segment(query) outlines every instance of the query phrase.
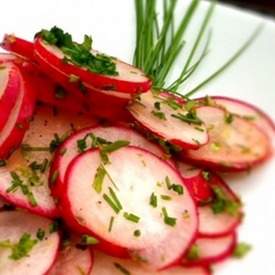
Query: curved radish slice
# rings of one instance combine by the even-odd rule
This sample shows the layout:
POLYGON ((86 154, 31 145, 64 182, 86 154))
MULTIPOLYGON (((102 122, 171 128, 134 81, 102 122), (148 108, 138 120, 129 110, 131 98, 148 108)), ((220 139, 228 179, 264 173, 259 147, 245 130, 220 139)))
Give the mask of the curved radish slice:
POLYGON ((157 96, 150 91, 140 95, 139 99, 129 106, 128 108, 135 120, 145 128, 157 136, 175 145, 177 145, 183 148, 191 149, 195 149, 207 143, 208 139, 208 135, 205 126, 195 119, 189 119, 195 121, 195 124, 183 121, 188 119, 187 111, 184 109, 184 105, 179 105, 174 100, 171 106, 171 99, 167 102, 167 96, 162 96, 161 94, 157 96), (179 119, 180 116, 183 119, 179 119))
POLYGON ((96 137, 102 138, 110 142, 114 142, 118 140, 124 140, 129 141, 131 145, 139 147, 144 149, 150 152, 163 159, 167 159, 167 157, 163 151, 156 145, 150 142, 140 135, 134 131, 128 128, 124 127, 109 127, 95 126, 97 127, 88 128, 75 133, 66 140, 59 149, 56 153, 54 159, 53 163, 51 167, 51 175, 57 173, 58 175, 55 182, 52 187, 52 193, 54 196, 58 196, 63 193, 62 187, 64 182, 65 176, 68 166, 73 159, 81 152, 78 146, 78 142, 82 140, 86 143, 83 151, 91 148, 92 144, 92 137, 88 135, 92 134, 96 137))
POLYGON ((93 262, 93 257, 92 252, 89 248, 84 250, 76 247, 76 243, 71 242, 65 246, 59 251, 58 256, 54 264, 51 268, 47 273, 47 275, 66 275, 70 274, 71 275, 90 274, 92 268, 93 262))
POLYGON ((222 179, 222 178, 215 174, 211 173, 209 178, 208 183, 213 191, 213 196, 211 201, 207 204, 198 208, 199 218, 199 235, 207 237, 215 237, 224 236, 229 234, 233 232, 240 223, 243 215, 241 202, 237 196, 222 179))
MULTIPOLYGON (((41 38, 37 38, 34 43, 35 53, 35 58, 37 53, 40 55, 50 63, 57 67, 62 71, 68 74, 73 74, 77 76, 82 80, 100 89, 109 89, 127 93, 138 93, 145 92, 151 88, 151 80, 146 77, 142 71, 136 68, 117 59, 113 59, 114 64, 115 63, 118 74, 117 76, 112 76, 94 73, 84 68, 69 63, 65 64, 63 61, 64 55, 61 50, 54 46, 45 43, 41 38)), ((96 51, 92 53, 97 54, 96 51)))
POLYGON ((183 264, 187 266, 208 265, 215 263, 220 262, 231 256, 236 246, 236 236, 235 232, 223 237, 213 238, 199 237, 191 247, 186 256, 183 260, 183 264))
MULTIPOLYGON (((59 242, 59 235, 57 232, 49 234, 49 229, 52 222, 47 219, 22 212, 16 211, 8 211, 4 212, 0 212, 0 242, 10 243, 11 246, 18 244, 19 240, 23 238, 25 246, 24 249, 30 246, 32 241, 34 243, 30 250, 26 255, 16 254, 19 258, 15 260, 11 258, 12 253, 11 248, 1 246, 0 253, 1 261, 0 270, 0 274, 7 275, 27 274, 38 275, 45 274, 51 266, 55 259, 58 250, 59 242), (37 237, 37 232, 44 232, 45 236, 40 236, 39 240, 37 237)), ((25 251, 21 248, 21 253, 25 251)), ((16 258, 16 255, 12 256, 16 258)))
POLYGON ((188 165, 182 162, 177 162, 177 167, 180 173, 183 178, 186 185, 188 186, 191 193, 195 200, 198 204, 204 204, 210 201, 212 197, 213 193, 211 189, 207 180, 208 175, 209 177, 209 172, 200 169, 190 165, 188 165))
POLYGON ((211 101, 215 104, 224 108, 229 112, 240 116, 247 120, 248 120, 255 124, 265 132, 267 133, 271 140, 274 140, 275 132, 275 124, 273 120, 265 113, 262 110, 255 106, 249 103, 236 99, 227 97, 217 96, 213 96, 212 98, 211 96, 211 101))
POLYGON ((0 158, 3 159, 9 156, 11 152, 19 146, 23 138, 25 133, 29 126, 29 122, 33 114, 35 102, 35 95, 30 85, 28 77, 25 74, 24 77, 20 74, 20 86, 17 98, 4 127, 3 128, 0 135, 0 158))
POLYGON ((146 270, 135 262, 134 261, 115 258, 104 254, 98 251, 94 251, 94 264, 90 275, 122 275, 120 274, 143 275, 210 275, 209 269, 202 267, 191 267, 175 266, 161 271, 155 272, 146 270))
MULTIPOLYGON (((50 190, 48 184, 49 163, 50 163, 53 155, 49 150, 49 146, 52 141, 56 140, 55 136, 61 137, 69 133, 73 130, 93 124, 92 119, 79 115, 72 115, 61 113, 54 113, 51 108, 39 107, 34 117, 34 119, 31 123, 30 128, 26 133, 23 142, 24 146, 14 152, 7 162, 6 166, 0 168, 0 195, 5 198, 8 202, 12 203, 19 207, 25 208, 40 215, 52 217, 57 215, 57 210, 53 199, 50 195, 50 190), (17 180, 16 174, 20 178, 17 180)), ((53 144, 57 144, 55 141, 53 144)))
POLYGON ((34 50, 33 43, 18 37, 12 34, 6 34, 4 37, 3 41, 1 43, 1 47, 6 50, 10 52, 12 52, 21 56, 27 58, 31 60, 33 59, 33 54, 34 50))
POLYGON ((0 116, 0 131, 2 130, 5 125, 13 107, 15 104, 19 94, 21 78, 20 75, 18 68, 11 64, 2 64, 4 65, 0 65, 0 111, 1 109, 0 116))
POLYGON ((210 138, 209 143, 196 150, 189 150, 181 154, 182 157, 190 162, 206 167, 213 168, 222 171, 240 171, 249 169, 250 167, 263 161, 270 155, 271 147, 267 136, 253 124, 240 117, 233 117, 233 121, 227 122, 226 117, 226 112, 220 108, 205 106, 197 109, 197 115, 204 121, 208 128, 210 138))
POLYGON ((194 202, 177 171, 165 162, 149 152, 136 147, 128 146, 108 154, 109 161, 108 165, 102 162, 99 150, 91 150, 80 155, 71 162, 66 174, 66 180, 67 189, 61 201, 61 207, 66 211, 64 218, 70 224, 78 225, 80 231, 95 235, 99 240, 99 247, 104 246, 106 253, 111 253, 109 247, 116 247, 127 252, 134 258, 146 261, 146 265, 153 269, 160 269, 170 265, 179 259, 193 240, 197 232, 197 214, 194 202), (102 175, 102 168, 107 173, 102 175))

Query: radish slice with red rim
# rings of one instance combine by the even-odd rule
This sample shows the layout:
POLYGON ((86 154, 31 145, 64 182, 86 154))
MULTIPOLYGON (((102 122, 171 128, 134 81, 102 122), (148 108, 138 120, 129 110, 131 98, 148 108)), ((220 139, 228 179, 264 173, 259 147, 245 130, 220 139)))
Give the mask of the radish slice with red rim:
POLYGON ((107 253, 111 253, 112 246, 122 251, 141 261, 146 261, 146 265, 153 269, 160 269, 168 266, 179 260, 196 235, 197 231, 197 214, 194 202, 177 171, 165 162, 154 155, 137 147, 128 146, 108 154, 109 164, 103 164, 99 150, 93 150, 85 152, 74 159, 68 168, 65 181, 67 189, 61 201, 61 206, 64 212, 64 217, 69 225, 74 225, 75 230, 77 226, 80 232, 94 235, 99 241, 98 247, 102 249, 107 253), (124 233, 121 235, 122 229, 124 233))
POLYGON ((47 275, 66 275, 70 274, 71 275, 90 274, 92 268, 93 262, 93 255, 91 250, 87 248, 85 249, 81 248, 77 248, 77 242, 69 241, 66 245, 62 247, 58 254, 58 256, 54 264, 51 268, 47 273, 47 275))
POLYGON ((205 125, 196 117, 194 109, 192 112, 186 110, 184 105, 177 102, 174 98, 170 98, 165 94, 154 95, 152 91, 140 95, 128 108, 135 120, 143 127, 158 137, 182 148, 191 149, 196 149, 208 142, 208 136, 205 125))
POLYGON ((12 203, 18 207, 26 208, 30 211, 38 214, 44 216, 52 217, 58 215, 55 203, 50 194, 50 190, 48 184, 49 165, 53 156, 50 150, 50 143, 58 145, 56 137, 60 138, 65 134, 70 134, 73 130, 93 124, 92 119, 79 115, 70 115, 62 113, 54 113, 51 108, 41 107, 36 110, 35 118, 31 123, 30 128, 26 133, 21 148, 12 154, 10 158, 6 161, 6 165, 0 168, 0 195, 5 198, 8 202, 12 203))
POLYGON ((12 109, 14 106, 18 97, 19 92, 20 90, 21 80, 21 76, 18 68, 12 64, 8 64, 4 63, 4 64, 0 65, 0 111, 1 109, 0 116, 0 131, 2 130, 6 123, 8 119, 12 109))
POLYGON ((119 275, 123 274, 138 275, 193 275, 210 275, 209 269, 204 267, 192 267, 174 266, 164 270, 156 272, 149 270, 145 269, 133 261, 120 259, 109 256, 102 253, 98 251, 94 251, 94 263, 92 271, 89 275, 119 275))
POLYGON ((208 143, 197 150, 189 150, 182 152, 181 157, 189 162, 197 164, 204 167, 213 168, 214 170, 227 171, 239 171, 246 170, 257 164, 262 162, 271 155, 271 145, 267 136, 252 123, 242 118, 235 116, 228 120, 227 113, 222 109, 215 107, 205 106, 197 108, 197 114, 200 119, 204 121, 208 128, 209 135, 210 139, 208 143))
MULTIPOLYGON (((63 60, 65 56, 61 50, 55 46, 47 44, 40 38, 36 38, 34 45, 35 53, 35 59, 39 54, 50 63, 57 67, 62 71, 68 74, 73 74, 81 78, 81 80, 101 89, 109 89, 127 93, 136 93, 145 92, 150 89, 151 85, 151 80, 146 77, 142 71, 136 68, 117 59, 113 58, 112 60, 115 64, 118 75, 116 76, 107 75, 95 73, 84 68, 79 66, 68 63, 64 63, 63 60)), ((93 51, 93 54, 97 54, 97 52, 93 51)))
POLYGON ((7 211, 3 212, 0 212, 0 244, 6 244, 6 246, 1 246, 1 258, 0 273, 4 275, 30 274, 35 275, 46 274, 56 258, 59 245, 59 234, 56 232, 51 233, 49 232, 52 221, 47 219, 29 214, 24 212, 14 211, 7 211), (20 241, 26 246, 15 253, 12 248, 20 245, 20 241))
POLYGON ((191 247, 182 262, 186 266, 209 265, 223 261, 228 258, 231 257, 234 250, 236 246, 236 233, 234 232, 226 236, 215 238, 199 237, 191 247))
MULTIPOLYGON (((163 159, 167 160, 167 156, 161 148, 147 140, 142 136, 133 130, 129 128, 118 126, 105 127, 99 126, 90 128, 84 129, 74 134, 67 139, 62 145, 56 153, 54 159, 53 163, 51 167, 51 176, 55 173, 59 174, 58 175, 55 182, 52 186, 52 191, 54 196, 58 196, 63 194, 63 185, 65 178, 65 174, 68 167, 71 161, 80 153, 92 148, 92 143, 95 138, 100 138, 105 140, 108 142, 114 142, 119 140, 123 140, 128 141, 131 145, 139 147, 149 151, 150 152, 163 159)), ((173 162, 168 160, 171 165, 173 165, 173 162)))

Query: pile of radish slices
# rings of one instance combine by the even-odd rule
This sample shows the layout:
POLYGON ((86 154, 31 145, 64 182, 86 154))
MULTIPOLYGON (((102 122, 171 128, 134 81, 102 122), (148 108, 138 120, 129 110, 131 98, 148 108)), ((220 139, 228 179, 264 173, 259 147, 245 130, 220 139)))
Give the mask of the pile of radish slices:
MULTIPOLYGON (((271 119, 256 107, 235 99, 216 96, 194 99, 183 99, 168 91, 153 91, 151 80, 140 70, 115 58, 92 51, 90 58, 101 58, 108 69, 116 69, 111 74, 95 71, 76 62, 64 47, 59 47, 39 32, 33 43, 11 35, 6 35, 1 45, 8 53, 0 54, 0 240, 0 274, 58 275, 64 274, 90 274, 101 275, 118 274, 211 275, 211 266, 232 256, 237 246, 237 229, 243 219, 242 201, 227 184, 219 173, 245 171, 265 161, 272 155, 275 127, 271 119)), ((88 45, 74 44, 82 49, 88 45)))

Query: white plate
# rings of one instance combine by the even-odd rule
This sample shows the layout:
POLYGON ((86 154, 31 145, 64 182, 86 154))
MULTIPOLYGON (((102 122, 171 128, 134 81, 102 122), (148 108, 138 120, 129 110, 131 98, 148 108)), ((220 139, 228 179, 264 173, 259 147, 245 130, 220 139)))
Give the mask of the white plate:
MULTIPOLYGON (((264 22, 266 26, 264 30, 250 49, 224 74, 201 91, 199 95, 210 94, 226 95, 246 100, 259 106, 275 119, 275 25, 273 21, 262 17, 221 5, 219 4, 212 22, 214 34, 211 46, 211 52, 204 63, 203 69, 199 71, 186 88, 192 87, 225 61, 228 56, 234 52, 260 22, 264 22)), ((134 47, 134 39, 135 25, 133 0, 116 1, 100 0, 47 0, 43 1, 31 0, 8 0, 1 2, 0 35, 7 33, 15 33, 23 38, 32 39, 33 35, 42 28, 46 28, 57 25, 72 33, 76 38, 81 39, 83 34, 87 33, 93 35, 95 48, 130 62, 134 47)), ((241 194, 245 205, 246 217, 240 231, 240 239, 253 245, 253 250, 243 261, 231 260, 217 267, 216 275, 275 275, 275 189, 274 185, 275 175, 275 158, 248 174, 230 180, 234 189, 241 194)), ((192 29, 187 33, 189 38, 193 37, 207 5, 203 2, 192 25, 192 29)), ((182 15, 186 5, 190 1, 179 1, 177 12, 178 18, 182 15)), ((178 70, 181 66, 181 62, 178 62, 178 70)))

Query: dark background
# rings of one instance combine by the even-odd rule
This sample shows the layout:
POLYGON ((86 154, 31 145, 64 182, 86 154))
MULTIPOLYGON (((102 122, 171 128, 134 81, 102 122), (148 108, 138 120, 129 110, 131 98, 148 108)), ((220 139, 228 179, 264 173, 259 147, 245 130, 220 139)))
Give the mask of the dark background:
POLYGON ((220 2, 223 2, 231 4, 256 11, 265 14, 275 16, 275 0, 220 0, 220 2))

